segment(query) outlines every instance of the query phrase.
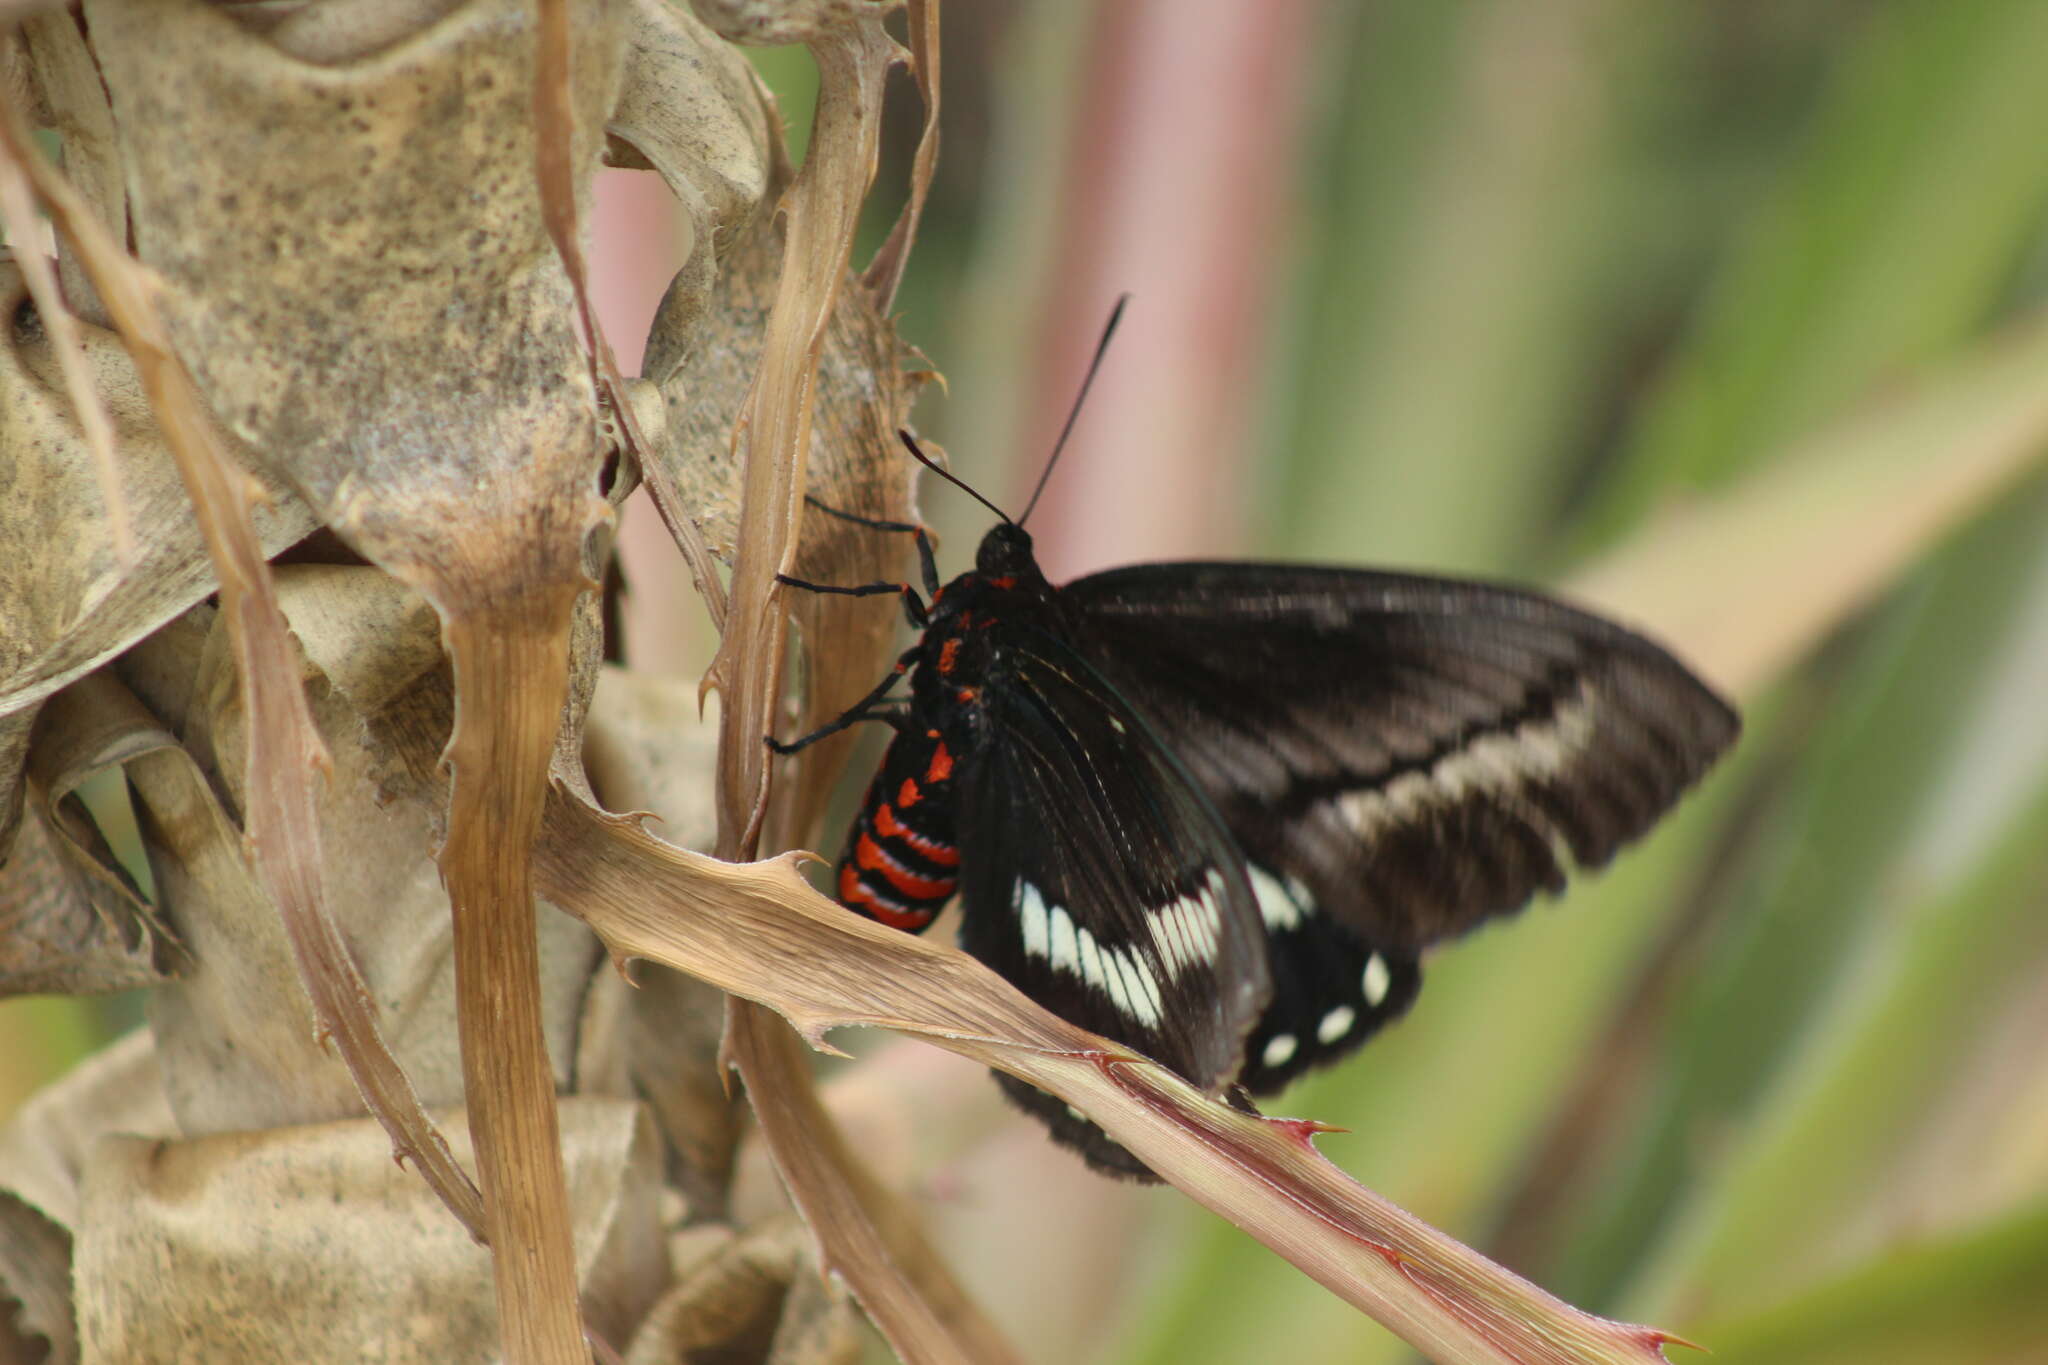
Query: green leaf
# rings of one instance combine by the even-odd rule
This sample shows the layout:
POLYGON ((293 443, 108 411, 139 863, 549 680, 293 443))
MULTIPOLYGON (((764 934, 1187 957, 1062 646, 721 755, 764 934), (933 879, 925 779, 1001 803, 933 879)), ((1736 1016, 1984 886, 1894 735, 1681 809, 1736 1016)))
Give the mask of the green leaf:
POLYGON ((2041 155, 2048 99, 2037 58, 2048 45, 2048 8, 2026 0, 1876 6, 1839 67, 1803 158, 1788 168, 1782 193, 1762 209, 1641 420, 1633 445, 1587 529, 1595 538, 1609 538, 1676 485, 1705 489, 1720 484, 1902 369, 1939 355, 1992 317, 2036 239, 2048 190, 2048 158, 2041 155))
POLYGON ((1714 1365, 2003 1365, 2036 1359, 2048 1337, 2048 1295, 2041 1291, 2048 1272, 2048 1206, 2036 1205, 2023 1213, 1931 1244, 1894 1246, 1838 1279, 1760 1314, 1698 1328, 1699 1339, 1712 1344, 1714 1365))

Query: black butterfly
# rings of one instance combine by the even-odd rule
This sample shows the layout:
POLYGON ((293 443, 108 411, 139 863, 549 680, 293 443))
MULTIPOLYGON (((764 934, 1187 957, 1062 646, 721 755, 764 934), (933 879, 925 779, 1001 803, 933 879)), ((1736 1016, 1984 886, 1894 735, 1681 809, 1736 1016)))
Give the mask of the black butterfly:
MULTIPOLYGON (((917 525, 834 516, 916 536, 929 608, 910 584, 790 585, 837 594, 899 593, 921 637, 871 695, 830 725, 778 750, 786 753, 864 719, 884 720, 897 730, 852 831, 835 882, 841 902, 886 924, 918 932, 960 891, 963 947, 1053 1013, 1135 1049, 1241 1105, 1351 1051, 1415 1000, 1422 949, 1563 886, 1568 865, 1598 866, 1653 823, 1737 735, 1736 713, 1665 651, 1627 630, 1532 592, 1451 579, 1270 563, 1164 563, 1113 569, 1056 588, 1042 576, 1023 525, 1005 517, 982 539, 974 570, 940 586, 928 538, 917 525), (908 703, 887 696, 908 672, 908 703)), ((1098 1169, 1147 1179, 1151 1174, 1090 1121, 1050 1095, 998 1074, 1009 1094, 1098 1169)))

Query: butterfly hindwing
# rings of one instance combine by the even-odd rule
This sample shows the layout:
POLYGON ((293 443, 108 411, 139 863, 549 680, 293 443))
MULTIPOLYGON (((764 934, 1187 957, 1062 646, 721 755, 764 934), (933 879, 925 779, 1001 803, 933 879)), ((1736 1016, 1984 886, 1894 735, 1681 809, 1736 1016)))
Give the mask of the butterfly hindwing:
POLYGON ((1219 816, 1143 720, 1080 656, 1040 631, 1021 631, 1001 649, 1003 664, 981 689, 987 710, 985 737, 961 767, 958 778, 964 947, 1051 1011, 1165 1064, 1199 1086, 1216 1093, 1235 1079, 1248 1033, 1265 1009, 1269 987, 1260 917, 1236 848, 1219 816))
POLYGON ((1251 863, 1250 877, 1267 935, 1267 954, 1274 985, 1272 1001, 1248 1040, 1241 1083, 1253 1095, 1275 1094, 1300 1074, 1350 1052, 1410 1008, 1422 984, 1417 951, 1370 944, 1352 928, 1320 912, 1304 884, 1251 863))

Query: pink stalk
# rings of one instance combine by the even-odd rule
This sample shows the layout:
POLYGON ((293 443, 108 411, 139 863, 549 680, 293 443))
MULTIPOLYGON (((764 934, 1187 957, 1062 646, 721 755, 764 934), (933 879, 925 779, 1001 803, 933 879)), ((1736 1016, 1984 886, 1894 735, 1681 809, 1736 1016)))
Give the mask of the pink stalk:
POLYGON ((1271 305, 1285 278, 1276 265, 1289 211, 1318 7, 1307 0, 1128 0, 1098 8, 1071 134, 1049 284, 1038 330, 1036 372, 1019 454, 1020 505, 1052 444, 1108 310, 1119 292, 1133 293, 1133 303, 1072 444, 1030 524, 1054 580, 1123 560, 1241 552, 1248 535, 1248 425, 1258 401, 1271 305))

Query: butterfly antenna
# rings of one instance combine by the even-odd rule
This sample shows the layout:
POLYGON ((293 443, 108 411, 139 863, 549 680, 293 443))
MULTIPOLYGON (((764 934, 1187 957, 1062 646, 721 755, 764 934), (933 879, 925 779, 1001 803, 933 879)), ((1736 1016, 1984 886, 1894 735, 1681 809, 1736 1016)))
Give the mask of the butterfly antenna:
POLYGON ((1016 520, 1020 527, 1028 518, 1048 483, 1049 478, 1073 430, 1080 412, 1130 298, 1129 293, 1120 295, 1103 330, 1083 381, 1053 450, 1022 516, 1016 520))
POLYGON ((1007 524, 1012 519, 977 491, 926 455, 910 432, 899 428, 897 436, 915 459, 925 467, 962 490, 986 507, 1007 524))

